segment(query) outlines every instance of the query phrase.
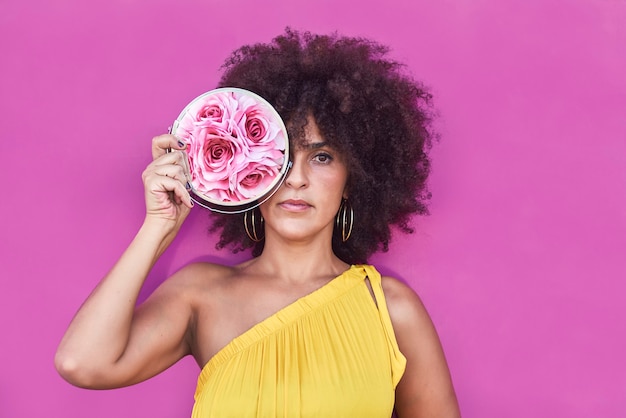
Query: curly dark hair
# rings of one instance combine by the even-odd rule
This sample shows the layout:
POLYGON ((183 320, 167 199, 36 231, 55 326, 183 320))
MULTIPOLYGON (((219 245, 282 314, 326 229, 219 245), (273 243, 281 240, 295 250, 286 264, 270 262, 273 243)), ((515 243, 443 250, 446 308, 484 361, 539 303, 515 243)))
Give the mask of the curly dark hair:
MULTIPOLYGON (((349 172, 348 184, 349 200, 355 214, 354 228, 349 240, 343 243, 339 232, 335 231, 332 243, 333 252, 347 264, 365 263, 370 255, 377 251, 388 251, 392 225, 407 233, 413 233, 409 223, 413 214, 428 215, 427 203, 430 197, 426 184, 430 169, 430 160, 427 154, 433 138, 431 123, 433 119, 432 97, 425 87, 403 72, 404 65, 387 58, 389 48, 367 39, 330 35, 317 35, 306 32, 302 33, 288 29, 269 43, 244 46, 234 52, 223 65, 224 73, 219 83, 219 87, 237 87, 253 91, 268 100, 288 124, 288 134, 293 147, 302 140, 308 114, 312 114, 325 141, 344 156, 349 172)), ((254 257, 261 254, 265 242, 254 242, 247 237, 243 224, 243 214, 231 215, 216 214, 210 232, 221 231, 217 249, 229 247, 235 252, 251 248, 254 257)))

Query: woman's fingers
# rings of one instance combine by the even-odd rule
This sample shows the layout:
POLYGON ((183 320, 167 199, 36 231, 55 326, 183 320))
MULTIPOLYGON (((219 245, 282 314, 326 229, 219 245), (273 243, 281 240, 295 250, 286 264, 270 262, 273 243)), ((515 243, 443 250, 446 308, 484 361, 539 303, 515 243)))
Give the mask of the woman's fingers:
POLYGON ((172 174, 171 178, 162 171, 161 174, 155 171, 144 176, 145 187, 147 196, 147 203, 149 212, 155 211, 166 210, 170 209, 171 204, 184 205, 190 208, 194 206, 185 184, 176 178, 176 174, 172 174))
POLYGON ((189 167, 186 154, 184 151, 177 150, 163 154, 153 161, 148 167, 148 169, 152 168, 157 170, 157 167, 171 166, 180 167, 186 179, 183 181, 183 185, 191 179, 189 171, 189 167))
POLYGON ((188 187, 189 182, 188 175, 184 167, 174 163, 168 164, 162 164, 154 165, 150 172, 156 175, 172 178, 177 180, 185 186, 188 187))
POLYGON ((161 176, 155 183, 151 191, 157 195, 161 194, 161 198, 163 197, 162 193, 167 193, 168 198, 174 203, 178 205, 183 204, 189 208, 193 207, 193 203, 190 194, 183 184, 179 181, 169 177, 161 176))
POLYGON ((185 151, 188 145, 181 139, 173 135, 169 134, 164 134, 154 137, 152 140, 152 156, 155 160, 163 155, 167 153, 171 150, 185 151))
MULTIPOLYGON (((162 154, 147 166, 142 175, 146 193, 148 211, 152 213, 163 210, 167 212, 172 212, 171 204, 180 205, 184 205, 190 208, 194 205, 188 191, 191 188, 189 180, 190 180, 186 162, 186 155, 183 151, 177 150, 176 151, 162 154)), ((169 138, 163 136, 155 138, 156 145, 156 149, 160 149, 165 144, 169 143, 169 138)))

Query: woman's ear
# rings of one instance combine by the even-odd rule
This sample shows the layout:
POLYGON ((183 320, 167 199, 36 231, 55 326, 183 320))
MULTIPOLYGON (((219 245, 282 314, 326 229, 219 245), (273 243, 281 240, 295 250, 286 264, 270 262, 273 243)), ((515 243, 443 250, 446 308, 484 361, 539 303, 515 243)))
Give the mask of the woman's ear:
POLYGON ((351 178, 350 172, 348 166, 348 173, 346 181, 344 187, 343 191, 342 196, 343 199, 347 200, 349 196, 349 186, 351 178))

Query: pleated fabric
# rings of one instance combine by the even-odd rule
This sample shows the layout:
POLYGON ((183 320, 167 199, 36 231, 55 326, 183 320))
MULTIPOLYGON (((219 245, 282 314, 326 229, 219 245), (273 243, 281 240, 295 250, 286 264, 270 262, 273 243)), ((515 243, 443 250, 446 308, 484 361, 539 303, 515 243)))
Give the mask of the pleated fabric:
POLYGON ((319 289, 299 299, 234 339, 214 356, 203 368, 198 379, 192 418, 227 417, 390 417, 393 410, 396 387, 405 370, 406 360, 398 348, 382 289, 380 275, 371 265, 355 265, 319 289), (374 296, 370 292, 365 279, 370 281, 374 296))

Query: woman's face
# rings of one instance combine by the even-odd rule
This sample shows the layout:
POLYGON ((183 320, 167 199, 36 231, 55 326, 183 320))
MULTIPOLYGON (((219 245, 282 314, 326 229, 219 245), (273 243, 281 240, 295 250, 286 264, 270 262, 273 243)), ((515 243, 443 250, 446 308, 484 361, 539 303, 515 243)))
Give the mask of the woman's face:
POLYGON ((330 242, 334 224, 334 219, 343 197, 347 197, 345 190, 348 176, 348 170, 343 158, 337 151, 329 147, 321 135, 313 117, 309 117, 305 130, 305 141, 292 152, 292 166, 284 182, 274 195, 260 207, 265 221, 266 240, 269 234, 276 233, 285 239, 293 241, 305 241, 314 238, 322 237, 330 242))

